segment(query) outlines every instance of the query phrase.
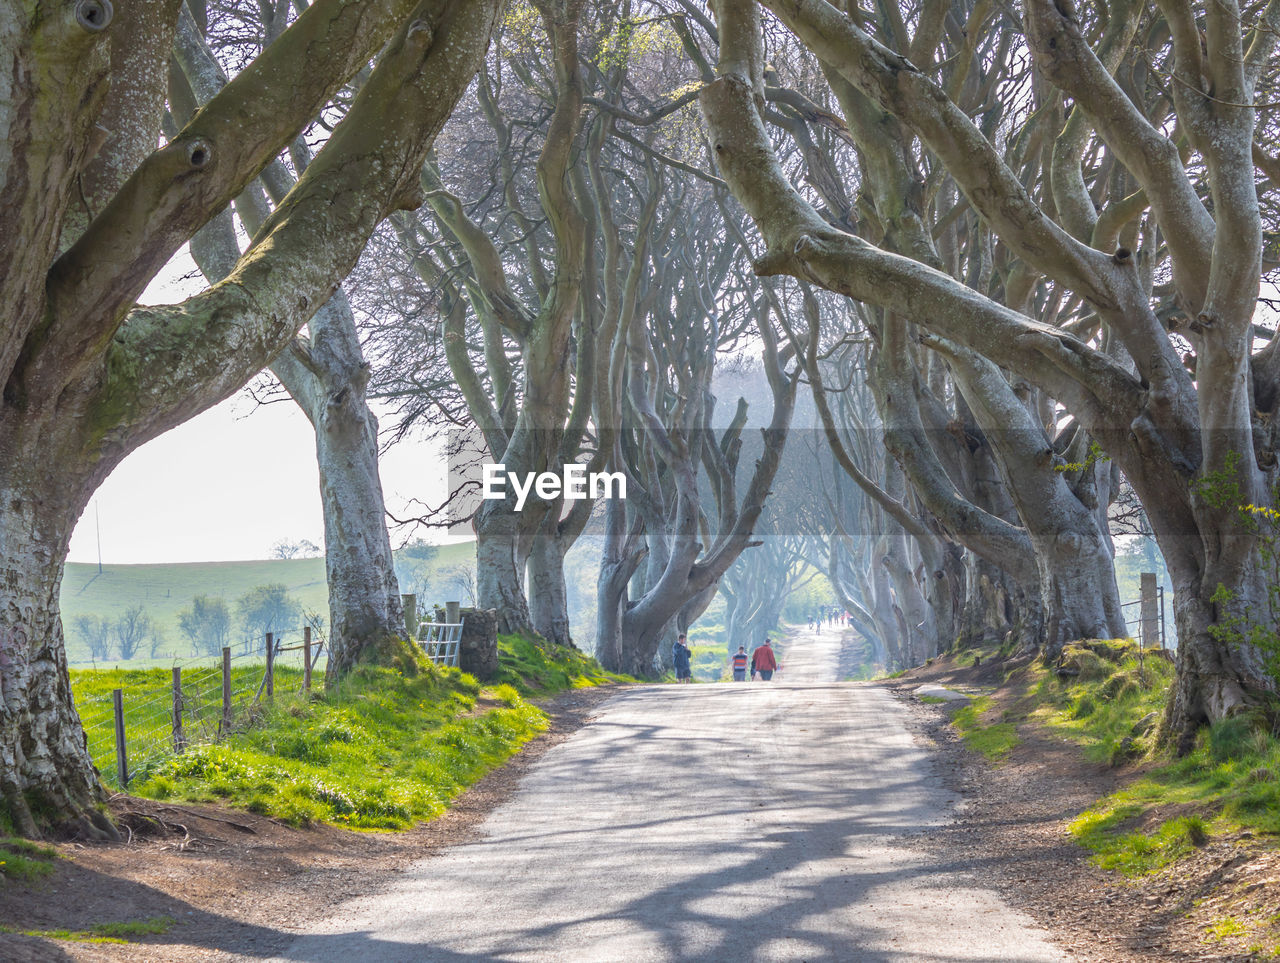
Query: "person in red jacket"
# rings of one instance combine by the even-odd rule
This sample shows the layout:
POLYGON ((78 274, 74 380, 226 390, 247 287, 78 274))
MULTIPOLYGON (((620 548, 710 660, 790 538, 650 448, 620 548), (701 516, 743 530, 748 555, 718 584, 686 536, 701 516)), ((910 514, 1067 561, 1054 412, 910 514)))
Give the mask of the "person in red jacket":
POLYGON ((775 654, 771 647, 771 640, 766 638, 763 644, 754 650, 751 658, 752 678, 758 673, 763 681, 770 681, 774 673, 779 667, 775 654))

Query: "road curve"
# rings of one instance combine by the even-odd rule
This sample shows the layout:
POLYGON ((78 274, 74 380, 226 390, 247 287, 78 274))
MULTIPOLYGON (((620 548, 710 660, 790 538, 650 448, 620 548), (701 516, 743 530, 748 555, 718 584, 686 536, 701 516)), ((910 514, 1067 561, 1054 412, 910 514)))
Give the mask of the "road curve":
POLYGON ((312 963, 382 963, 386 961, 854 961, 991 961, 1037 963, 1067 960, 1027 919, 966 878, 961 867, 941 865, 910 837, 938 824, 955 802, 907 731, 903 709, 882 689, 860 683, 756 683, 628 688, 603 704, 596 720, 541 757, 510 801, 490 814, 481 838, 415 864, 381 895, 355 899, 293 943, 282 959, 312 963))

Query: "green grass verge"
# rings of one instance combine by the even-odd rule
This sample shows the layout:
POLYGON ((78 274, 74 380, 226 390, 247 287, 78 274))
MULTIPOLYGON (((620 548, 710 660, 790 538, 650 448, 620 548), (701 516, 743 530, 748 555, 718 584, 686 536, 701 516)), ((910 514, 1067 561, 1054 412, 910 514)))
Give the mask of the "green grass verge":
POLYGON ((1013 722, 983 723, 982 717, 991 708, 992 699, 989 695, 972 700, 952 716, 952 724, 960 731, 967 746, 994 762, 999 761, 1021 742, 1013 722))
POLYGON ((411 679, 394 670, 364 666, 353 671, 338 691, 308 702, 297 698, 277 701, 250 731, 231 736, 221 744, 198 746, 146 768, 130 790, 142 796, 223 802, 300 825, 321 821, 361 829, 401 829, 443 813, 449 800, 503 761, 546 726, 546 716, 508 685, 493 690, 501 705, 484 711, 476 706, 481 687, 472 678, 452 669, 426 669, 411 679))
POLYGON ((76 931, 66 930, 26 930, 10 926, 0 926, 0 933, 17 934, 54 940, 98 944, 126 944, 136 937, 165 934, 176 923, 171 917, 161 917, 142 921, 112 922, 95 925, 87 930, 76 931))
POLYGON ((1152 873, 1191 853, 1208 839, 1208 829, 1202 817, 1193 815, 1166 820, 1148 832, 1137 831, 1125 832, 1123 827, 1142 815, 1144 808, 1132 804, 1108 805, 1086 811, 1069 826, 1070 831, 1077 841, 1095 853, 1093 861, 1102 868, 1115 870, 1127 876, 1138 876, 1152 873))
POLYGON ((693 644, 691 648, 691 672, 695 681, 717 681, 732 677, 728 669, 728 652, 723 644, 709 644, 705 645, 693 644))
MULTIPOLYGON (((501 637, 501 671, 494 687, 483 689, 474 678, 455 669, 437 669, 412 649, 396 654, 397 669, 362 666, 353 671, 337 690, 322 692, 309 700, 280 690, 294 688, 287 679, 278 684, 275 702, 255 707, 243 731, 232 733, 219 743, 190 746, 182 755, 158 754, 138 760, 131 750, 131 792, 151 798, 217 802, 248 809, 298 825, 321 822, 361 829, 401 829, 442 813, 450 799, 508 758, 548 724, 546 715, 524 697, 620 680, 575 649, 543 645, 521 637, 501 637)), ((90 750, 107 776, 115 774, 101 759, 115 760, 109 694, 116 687, 128 688, 127 705, 138 704, 139 718, 126 723, 153 726, 162 734, 168 729, 171 676, 166 670, 74 672, 75 697, 90 733, 90 750)), ((204 708, 194 694, 186 698, 187 725, 207 711, 217 718, 221 703, 204 708)), ((258 668, 233 685, 256 689, 258 668)))
MULTIPOLYGON (((119 789, 115 757, 114 713, 111 692, 116 688, 122 689, 125 726, 131 774, 135 773, 172 753, 172 670, 155 668, 151 669, 74 669, 70 671, 76 706, 85 729, 90 754, 97 764, 105 783, 119 789)), ((188 743, 211 742, 218 736, 222 711, 220 666, 188 668, 183 675, 183 724, 188 743)), ((243 721, 263 676, 264 663, 240 663, 232 668, 233 714, 243 721)), ((274 687, 279 694, 300 692, 302 684, 302 670, 276 664, 274 687)))
POLYGON ((576 649, 565 646, 556 646, 519 635, 498 635, 498 642, 501 667, 496 681, 510 685, 526 696, 541 696, 569 689, 590 687, 619 682, 636 682, 632 678, 605 671, 595 660, 576 649))
POLYGON ((58 856, 55 850, 20 838, 0 838, 0 881, 15 881, 28 882, 49 876, 52 872, 58 856))
POLYGON ((1020 683, 1023 689, 1018 711, 1079 745, 1089 760, 1117 765, 1143 759, 1151 768, 1120 790, 1100 800, 1071 824, 1070 831, 1077 841, 1092 851, 1095 863, 1131 877, 1153 873, 1192 852, 1212 835, 1243 830, 1259 834, 1280 835, 1280 745, 1261 713, 1245 713, 1203 729, 1192 752, 1175 759, 1168 748, 1157 745, 1158 725, 1175 671, 1167 659, 1148 655, 1139 661, 1136 645, 1126 640, 1078 643, 1068 647, 1063 662, 1078 674, 1065 680, 1041 665, 1026 669, 1020 683))

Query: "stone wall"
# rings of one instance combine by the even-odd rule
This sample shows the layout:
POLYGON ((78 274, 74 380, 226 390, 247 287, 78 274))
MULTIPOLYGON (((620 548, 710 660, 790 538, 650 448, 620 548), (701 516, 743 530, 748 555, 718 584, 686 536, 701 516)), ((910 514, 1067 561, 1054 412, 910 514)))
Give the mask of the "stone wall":
POLYGON ((498 618, 496 609, 483 610, 472 608, 465 608, 460 611, 464 622, 460 646, 460 668, 481 680, 489 680, 497 674, 499 667, 496 631, 498 618))

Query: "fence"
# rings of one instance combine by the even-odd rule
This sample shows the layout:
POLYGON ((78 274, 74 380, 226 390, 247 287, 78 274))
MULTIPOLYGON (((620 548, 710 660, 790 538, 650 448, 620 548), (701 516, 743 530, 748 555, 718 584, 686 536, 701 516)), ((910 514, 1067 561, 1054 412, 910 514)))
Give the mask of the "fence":
POLYGON ((1121 611, 1125 618, 1129 636, 1140 641, 1142 648, 1167 648, 1165 591, 1163 586, 1157 584, 1156 573, 1140 572, 1140 598, 1121 604, 1121 611))
POLYGON ((106 783, 125 790, 133 776, 189 746, 215 742, 252 718, 256 706, 274 699, 276 693, 309 693, 324 649, 324 641, 312 642, 311 626, 307 626, 299 643, 289 645, 267 633, 262 653, 233 656, 231 647, 223 647, 220 663, 211 665, 192 660, 172 667, 171 679, 158 683, 150 679, 141 684, 117 687, 109 693, 77 699, 90 754, 106 783))
POLYGON ((407 631, 421 645, 429 659, 437 665, 458 667, 460 662, 460 643, 464 622, 460 614, 460 602, 445 602, 444 621, 418 618, 415 594, 402 595, 402 600, 407 631))

